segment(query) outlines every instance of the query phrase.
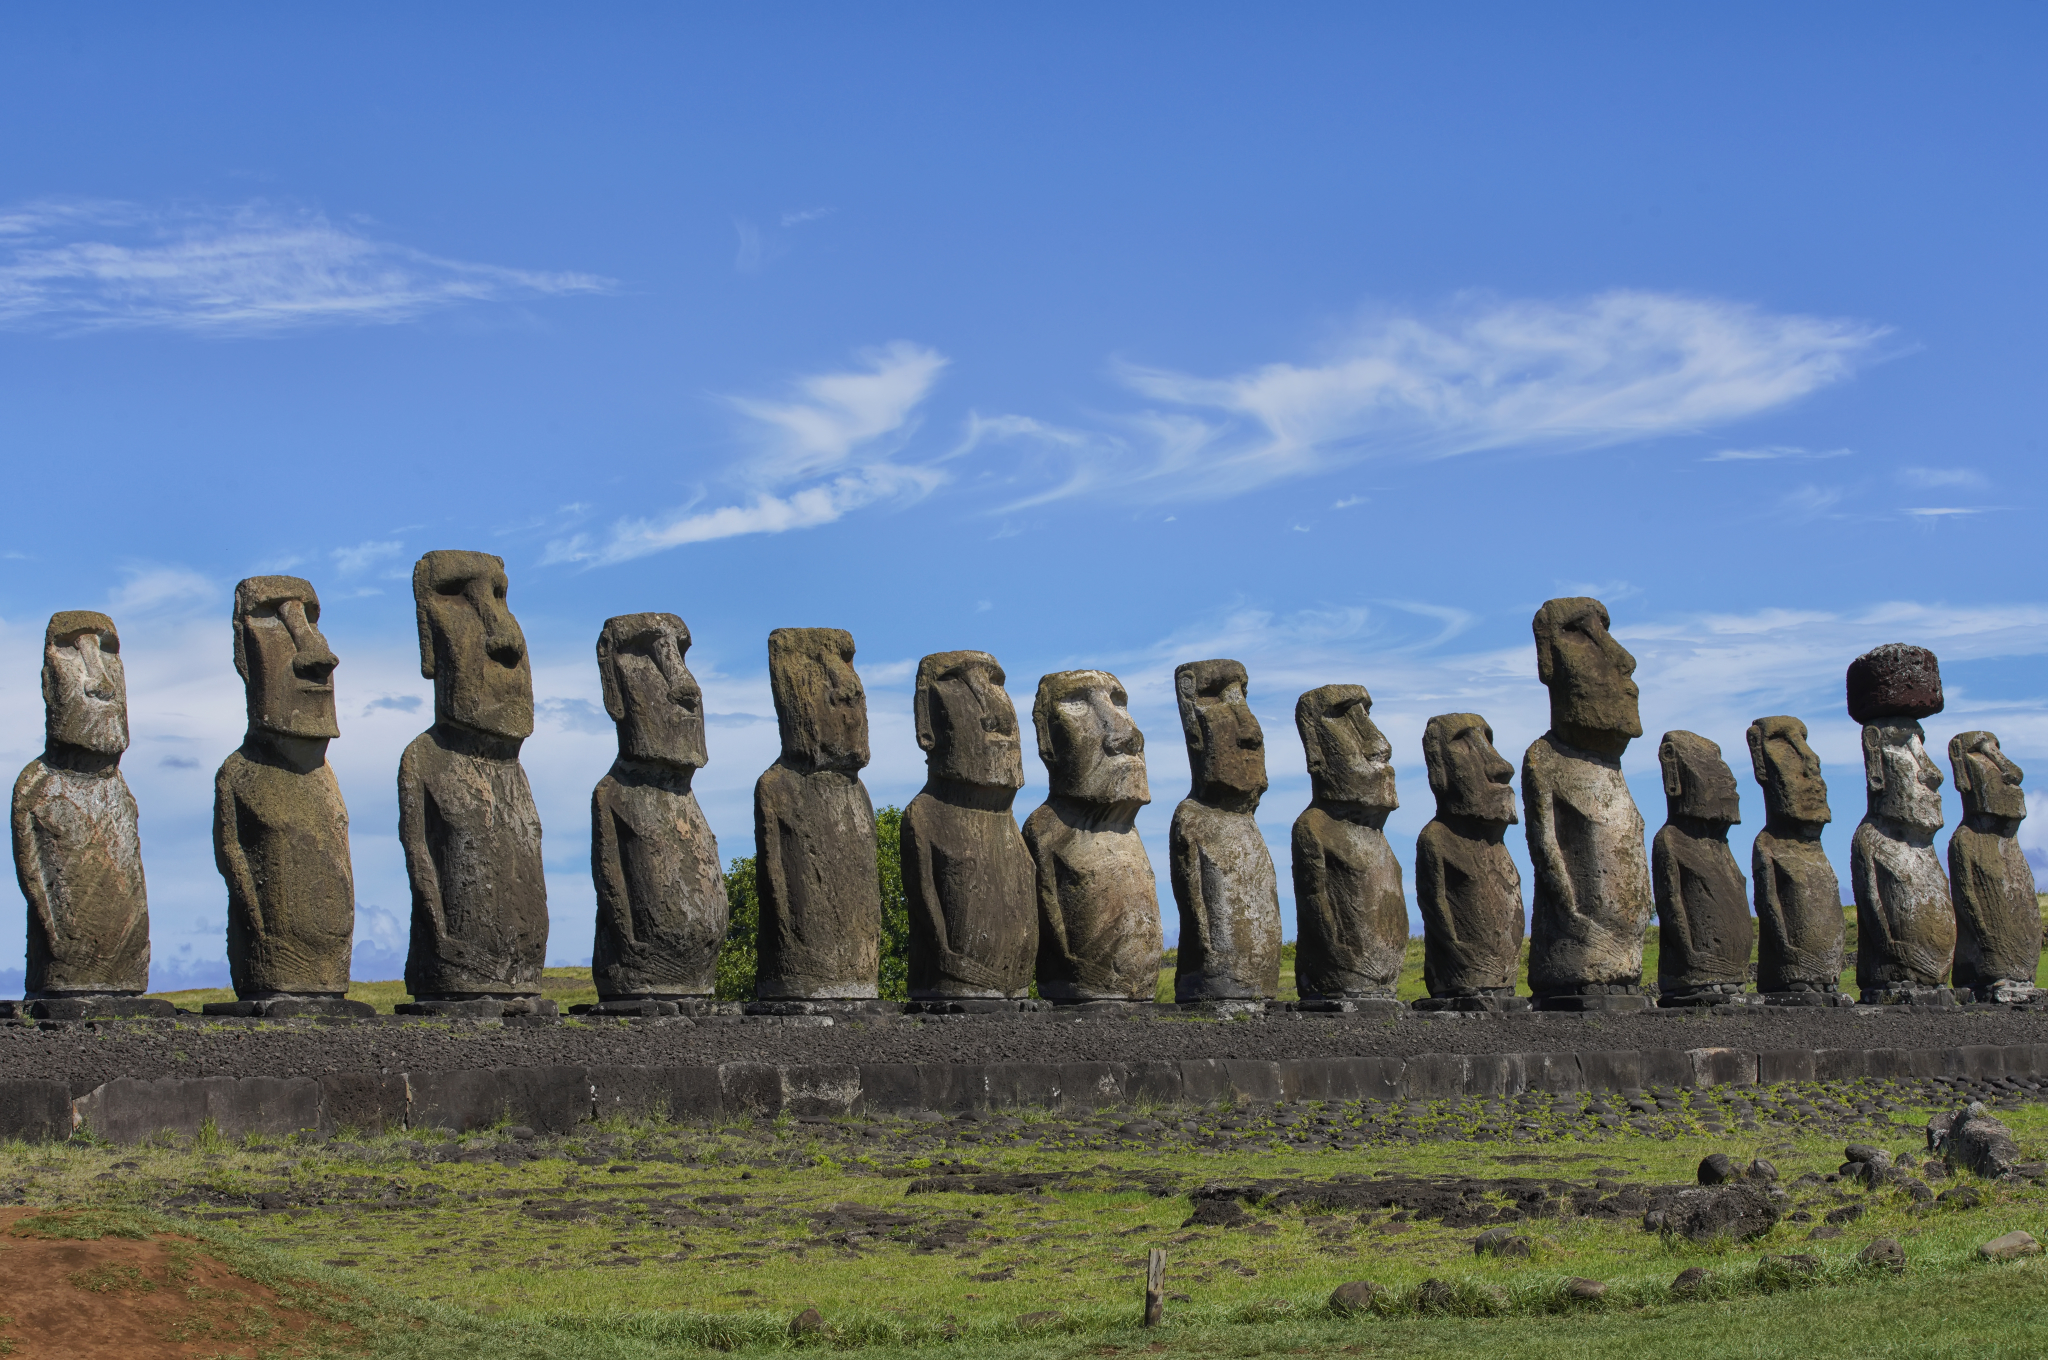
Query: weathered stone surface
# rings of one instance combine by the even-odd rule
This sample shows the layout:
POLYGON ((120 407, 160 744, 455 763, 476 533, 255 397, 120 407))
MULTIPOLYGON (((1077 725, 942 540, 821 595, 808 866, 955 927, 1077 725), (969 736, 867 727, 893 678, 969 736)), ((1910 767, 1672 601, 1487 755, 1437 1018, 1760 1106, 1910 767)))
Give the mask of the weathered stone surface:
POLYGON ((501 558, 477 552, 444 550, 424 554, 412 575, 424 677, 435 681, 435 724, 406 747, 398 772, 399 830, 412 890, 412 936, 406 971, 407 988, 422 1002, 538 995, 548 928, 539 818, 518 753, 534 722, 530 662, 522 632, 506 604, 508 585, 501 558))
POLYGON ((2031 866, 2015 838, 2027 811, 2020 768, 2003 755, 1995 734, 1973 730, 1953 737, 1948 745, 1951 765, 1965 820, 1950 837, 1947 854, 1957 930, 1953 980, 1958 987, 1969 987, 1981 1002, 2017 1002, 2031 1000, 2042 948, 2042 929, 2031 866))
POLYGON ((1832 994, 1838 991, 1845 935, 1839 883, 1821 842, 1822 831, 1832 818, 1820 759, 1807 742, 1807 727, 1796 717, 1780 715, 1756 719, 1746 731, 1754 774, 1765 795, 1766 822, 1752 846, 1752 887, 1759 930, 1757 991, 1767 994, 1806 992, 1832 994))
POLYGON ((1479 715, 1459 713, 1434 716, 1426 726, 1422 741, 1429 783, 1436 800, 1436 815, 1418 836, 1415 865, 1417 904, 1423 921, 1425 945, 1424 977, 1431 999, 1513 997, 1525 925, 1519 872, 1504 841, 1506 827, 1518 821, 1512 784, 1513 768, 1494 748, 1492 727, 1479 715))
POLYGON ((1699 1242, 1725 1237, 1742 1242, 1764 1235, 1778 1222, 1778 1209, 1765 1191, 1753 1186, 1732 1184, 1688 1189, 1677 1192, 1661 1212, 1663 1216, 1655 1225, 1661 1231, 1699 1242))
POLYGON ((1697 1169, 1697 1184, 1704 1186, 1714 1186, 1741 1180, 1741 1173, 1726 1153, 1714 1153, 1701 1161, 1697 1169))
POLYGON ((1992 1239, 1978 1246, 1978 1254, 1984 1259, 1994 1261, 2006 1261, 2039 1254, 2041 1250, 2039 1242, 2029 1233, 2023 1230, 2016 1230, 1992 1239))
POLYGON ((1367 1281, 1344 1282, 1335 1288, 1329 1298, 1327 1307, 1336 1316, 1351 1316, 1369 1312, 1375 1298, 1380 1291, 1379 1286, 1367 1281))
POLYGON ((960 651, 928 655, 921 660, 916 681, 915 716, 919 744, 927 753, 928 781, 902 814, 901 859, 909 927, 909 991, 912 1001, 960 998, 1022 998, 1028 991, 1039 944, 1034 864, 1010 809, 1023 780, 1018 724, 1000 663, 986 652, 960 651))
POLYGON ((824 628, 774 629, 768 640, 770 681, 783 744, 779 758, 757 781, 754 799, 757 891, 760 905, 756 994, 763 1002, 877 998, 881 919, 873 804, 858 775, 870 757, 865 691, 853 666, 856 645, 846 630, 824 628))
POLYGON ((1610 634, 1608 610, 1598 600, 1581 597, 1549 600, 1532 619, 1540 679, 1550 690, 1551 728, 1524 755, 1522 794, 1534 884, 1530 963, 1530 991, 1543 1002, 1579 995, 1632 995, 1641 989, 1642 936, 1654 908, 1640 813, 1629 792, 1619 761, 1630 740, 1642 733, 1633 658, 1610 634))
POLYGON ((1932 1117, 1927 1124, 1928 1149, 1939 1153, 1948 1167, 1965 1169, 1981 1177, 1992 1179, 2008 1174, 2021 1159, 2021 1151, 2008 1126, 1991 1115, 1982 1103, 1973 1102, 1954 1112, 1932 1117))
POLYGON ((232 620, 236 669, 245 682, 248 728, 241 748, 227 757, 215 777, 214 858, 228 890, 227 954, 237 996, 243 1003, 288 998, 339 999, 348 987, 355 919, 347 810, 325 748, 338 734, 333 674, 338 662, 319 630, 320 603, 312 585, 299 577, 266 576, 247 578, 237 585, 232 620))
POLYGON ((1363 686, 1338 683, 1301 694, 1294 712, 1312 784, 1312 802, 1293 824, 1292 865, 1297 917, 1297 985, 1302 1000, 1392 997, 1407 943, 1408 915, 1400 865, 1382 830, 1398 801, 1391 745, 1370 719, 1371 697, 1363 686))
POLYGON ((1847 706, 1852 720, 1866 725, 1891 718, 1922 719, 1943 712, 1944 700, 1937 659, 1928 649, 1901 643, 1881 645, 1851 662, 1846 675, 1847 706))
POLYGON ((1902 1246, 1896 1239, 1880 1238, 1872 1241, 1858 1253, 1857 1262, 1867 1268, 1889 1271, 1895 1273, 1904 1271, 1906 1264, 1906 1257, 1902 1246))
POLYGON ((715 993, 717 954, 726 932, 729 912, 718 847, 691 788, 694 773, 707 762, 702 693, 684 661, 691 639, 686 623, 671 613, 640 613, 608 619, 595 646, 606 710, 616 724, 619 756, 593 791, 591 863, 597 903, 592 969, 600 1000, 702 998, 715 993))
POLYGON ((1922 729, 1915 719, 1891 717, 1863 726, 1862 739, 1869 808, 1851 841, 1852 883, 1858 918, 1857 978, 1866 1000, 1878 1000, 1878 993, 1933 989, 1944 983, 1954 954, 1956 927, 1947 878, 1931 840, 1942 824, 1941 773, 1925 752, 1922 729))
POLYGON ((1176 807, 1170 829, 1170 876, 1180 920, 1175 995, 1180 1002, 1273 998, 1278 992, 1281 934, 1276 875, 1270 853, 1254 819, 1259 800, 1267 785, 1262 730, 1247 701, 1248 678, 1243 666, 1232 659, 1186 663, 1176 668, 1175 687, 1192 776, 1191 794, 1176 807))
POLYGON ((52 616, 46 628, 41 684, 46 710, 46 749, 23 769, 13 788, 11 811, 12 842, 18 881, 27 903, 27 993, 31 998, 139 994, 147 989, 150 956, 148 916, 136 804, 118 766, 129 741, 124 675, 116 626, 106 615, 90 611, 63 611, 52 616))
POLYGON ((1666 732, 1659 749, 1668 818, 1652 845, 1653 885, 1660 924, 1659 1003, 1665 1005, 1711 1000, 1743 992, 1748 982, 1748 965, 1754 939, 1745 883, 1727 843, 1730 828, 1739 822, 1739 797, 1734 777, 1716 743, 1689 731, 1666 732))
POLYGON ((1039 754, 1049 773, 1049 798, 1025 820, 1022 834, 1035 866, 1038 937, 1036 972, 1039 996, 1057 1002, 1153 999, 1163 939, 1154 870, 1134 825, 1137 811, 1150 801, 1143 736, 1128 713, 1126 691, 1113 674, 1085 669, 1047 675, 1040 680, 1032 710, 1039 754))

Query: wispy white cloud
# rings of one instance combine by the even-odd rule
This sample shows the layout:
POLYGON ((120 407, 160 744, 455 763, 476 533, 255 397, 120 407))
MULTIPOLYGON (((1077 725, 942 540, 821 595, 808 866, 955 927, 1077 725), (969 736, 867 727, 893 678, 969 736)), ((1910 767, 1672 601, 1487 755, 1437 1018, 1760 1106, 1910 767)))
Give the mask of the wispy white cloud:
POLYGON ((331 554, 337 572, 344 575, 355 574, 399 557, 403 551, 403 541, 391 540, 371 540, 349 547, 334 550, 331 554))
POLYGON ((1846 491, 1842 487, 1807 484, 1789 490, 1778 499, 1775 513, 1781 517, 1798 522, 1804 522, 1832 515, 1845 497, 1846 491))
POLYGON ((1340 510, 1349 508, 1368 503, 1371 498, 1361 495, 1355 495, 1342 498, 1332 504, 1332 508, 1340 510))
POLYGON ((749 489, 741 503, 698 509, 705 497, 658 517, 620 520, 602 538, 579 534, 549 543, 543 563, 612 564, 685 545, 756 533, 776 533, 828 524, 859 508, 889 499, 914 499, 930 493, 948 478, 937 464, 904 464, 893 459, 915 427, 915 414, 948 361, 934 350, 903 341, 859 354, 860 368, 800 378, 787 399, 730 398, 733 407, 751 420, 757 451, 731 471, 732 480, 749 489))
POLYGON ((1902 509, 1901 514, 1924 519, 1938 519, 1952 517, 1964 517, 1987 512, 1991 507, 1913 507, 1902 509))
POLYGON ((1852 456, 1852 451, 1846 448, 1814 450, 1798 446, 1774 445, 1741 449, 1731 448, 1718 451, 1701 460, 1707 462, 1729 462, 1830 459, 1852 456))
POLYGON ((127 580, 108 594, 109 612, 118 618, 123 613, 146 614, 176 606, 202 603, 215 597, 216 587, 212 581, 190 569, 174 566, 138 566, 125 569, 127 580))
POLYGON ((1976 488, 1988 485, 1988 480, 1980 473, 1971 469, 1956 467, 1940 468, 1915 466, 1898 469, 1897 478, 1905 485, 1922 488, 1947 487, 1951 486, 1976 488))
POLYGON ((1085 433, 983 421, 976 439, 1017 439, 1074 449, 1068 476, 1019 502, 1035 503, 1113 486, 1150 497, 1221 496, 1382 456, 1444 457, 1503 448, 1579 449, 1704 430, 1785 405, 1848 376, 1871 357, 1886 329, 1858 321, 1769 312, 1724 300, 1616 290, 1572 303, 1461 298, 1441 319, 1384 313, 1364 321, 1323 363, 1273 363, 1221 378, 1125 363, 1116 370, 1128 387, 1159 405, 1121 416, 1085 433))
POLYGON ((202 334, 252 334, 331 324, 391 324, 456 305, 607 291, 612 282, 590 274, 525 270, 446 259, 366 235, 314 211, 258 202, 229 206, 148 207, 124 202, 41 201, 0 212, 0 326, 75 332, 122 328, 159 328, 202 334))

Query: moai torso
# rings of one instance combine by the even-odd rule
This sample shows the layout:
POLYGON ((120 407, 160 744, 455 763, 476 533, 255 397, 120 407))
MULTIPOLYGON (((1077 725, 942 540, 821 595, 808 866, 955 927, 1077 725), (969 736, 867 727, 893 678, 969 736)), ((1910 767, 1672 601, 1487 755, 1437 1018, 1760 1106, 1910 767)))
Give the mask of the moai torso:
POLYGON ((1408 939, 1408 916, 1400 866, 1382 830, 1387 816, 1398 806, 1390 745, 1369 718, 1371 698, 1361 685, 1332 685, 1309 691, 1298 699, 1296 715, 1312 781, 1313 802, 1295 821, 1292 836, 1292 864, 1298 929, 1296 979, 1303 1000, 1393 995, 1408 939))
POLYGON ((608 619, 596 646, 606 710, 617 726, 619 757, 592 793, 592 871, 597 903, 592 972, 601 1000, 712 996, 716 989, 717 960, 730 912, 716 844, 691 788, 695 771, 707 763, 701 690, 684 662, 691 635, 681 619, 671 614, 643 613, 608 619))
POLYGON ((1150 1001, 1155 995, 1163 940, 1154 870, 1133 823, 1138 809, 1150 801, 1143 738, 1127 712, 1125 691, 1113 675, 1097 671, 1072 671, 1042 677, 1033 710, 1040 754, 1050 774, 1049 798, 1024 823, 1022 835, 1033 860, 1038 923, 1037 982, 1040 996, 1059 1003, 1107 1000, 1150 1001))
POLYGON ((864 690, 853 667, 854 642, 842 629, 776 629, 769 638, 770 678, 782 736, 782 756, 757 781, 754 798, 757 890, 760 908, 756 994, 760 1000, 865 1000, 878 996, 881 919, 875 817, 871 800, 857 773, 870 759, 864 690))
POLYGON ((928 783, 903 811, 900 852, 910 935, 909 990, 912 1000, 1024 998, 1029 988, 1038 947, 1034 863, 1010 809, 1023 777, 1015 708, 1004 690, 1002 668, 987 653, 964 651, 929 655, 919 663, 916 704, 917 736, 928 757, 928 783))
POLYGON ((1276 877, 1271 855, 1254 819, 1259 797, 1267 787, 1262 732, 1246 701, 1247 676, 1235 660, 1186 663, 1175 670, 1176 688, 1193 778, 1192 793, 1176 807, 1169 833, 1170 880, 1180 919, 1175 995, 1179 1002, 1273 999, 1277 994, 1282 941, 1276 877))
POLYGON ((1608 612, 1597 600, 1575 598, 1549 601, 1534 618, 1540 677, 1551 691, 1552 729, 1529 746, 1522 771, 1526 831, 1534 878, 1529 985, 1538 998, 1639 990, 1643 932, 1652 916, 1653 900, 1643 841, 1644 824, 1623 776, 1619 758, 1632 738, 1641 734, 1633 659, 1608 632, 1608 612))
POLYGON ((106 616, 86 610, 55 614, 47 626, 42 684, 46 707, 46 750, 24 768, 12 791, 11 826, 18 881, 27 903, 26 990, 29 996, 132 995, 147 990, 150 953, 146 891, 139 843, 137 806, 117 764, 128 743, 124 674, 114 625, 106 616))
POLYGON ((1950 759, 1966 817, 1948 842, 1948 865, 1957 925, 1954 983, 1972 989, 1979 1001, 2018 1002, 2032 998, 2043 943, 2033 870, 2016 838, 2026 808, 2020 768, 2004 756, 1995 735, 1982 731, 1961 733, 1950 741, 1950 759))
POLYGON ((1821 835, 1832 816, 1820 760, 1808 743, 1806 726, 1796 717, 1777 715, 1753 721, 1746 734, 1754 774, 1764 794, 1766 822, 1752 846, 1752 889, 1758 930, 1758 990, 1761 994, 1838 991, 1845 935, 1839 883, 1821 842, 1821 835))
POLYGON ((1652 879, 1660 924, 1659 989, 1663 1000, 1732 994, 1745 990, 1754 938, 1745 883, 1727 842, 1730 827, 1740 821, 1736 783, 1716 744, 1691 732, 1670 732, 1659 745, 1669 816, 1652 845, 1652 879))
POLYGON ((481 553, 442 551, 426 554, 415 567, 414 588, 420 623, 423 674, 435 681, 436 723, 405 748, 398 773, 400 833, 413 893, 412 938, 405 979, 415 998, 534 997, 540 990, 548 927, 539 817, 518 754, 534 723, 530 667, 522 633, 505 604, 505 580, 501 560, 481 553))
POLYGON ((1424 979, 1431 999, 1513 996, 1525 929, 1519 872, 1504 842, 1505 828, 1517 820, 1511 781, 1513 769, 1494 749, 1492 728, 1477 714, 1446 714, 1430 719, 1422 742, 1430 784, 1437 801, 1437 814, 1418 836, 1415 869, 1418 908, 1424 922, 1424 979))

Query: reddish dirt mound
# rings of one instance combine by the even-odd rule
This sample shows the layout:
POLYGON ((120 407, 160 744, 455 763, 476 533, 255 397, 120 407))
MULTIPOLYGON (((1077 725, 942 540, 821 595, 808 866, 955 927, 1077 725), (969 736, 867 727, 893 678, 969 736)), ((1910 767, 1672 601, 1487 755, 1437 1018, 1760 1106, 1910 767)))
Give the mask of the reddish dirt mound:
POLYGON ((195 1239, 156 1233, 146 1239, 102 1234, 96 1241, 44 1233, 91 1232, 98 1215, 86 1217, 21 1208, 0 1210, 0 1354, 12 1360, 155 1360, 159 1357, 290 1356, 322 1340, 336 1340, 344 1329, 319 1316, 284 1306, 273 1289, 242 1277, 209 1255, 195 1239))

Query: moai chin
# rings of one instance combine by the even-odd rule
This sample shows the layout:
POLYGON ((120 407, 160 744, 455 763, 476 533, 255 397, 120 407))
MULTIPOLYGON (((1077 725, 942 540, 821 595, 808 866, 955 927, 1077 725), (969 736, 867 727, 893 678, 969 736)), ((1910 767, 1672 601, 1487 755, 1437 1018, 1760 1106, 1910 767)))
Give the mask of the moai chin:
POLYGON ((799 1009, 874 1001, 878 994, 881 918, 874 810, 858 774, 870 759, 865 691, 853 665, 856 647, 849 632, 831 628, 780 628, 768 635, 769 674, 782 742, 779 758, 758 779, 754 797, 757 890, 760 908, 756 994, 762 1005, 799 1009))
POLYGON ((1175 993, 1177 1002, 1263 1002, 1277 996, 1281 937, 1275 868, 1254 816, 1267 784, 1262 729, 1247 702, 1248 676, 1236 660, 1218 659, 1185 663, 1175 670, 1175 687, 1191 772, 1191 793, 1177 807, 1171 822, 1169 849, 1171 884, 1180 920, 1175 993))
POLYGON ((1655 901, 1660 922, 1659 1005, 1665 1007, 1731 1003, 1744 998, 1754 937, 1744 881, 1728 844, 1729 829, 1740 821, 1737 783, 1717 744, 1692 732, 1672 731, 1662 737, 1659 753, 1668 817, 1652 843, 1652 864, 1655 901))
POLYGON ((553 1004, 539 997, 548 930, 540 822, 518 754, 535 721, 530 664, 524 637, 506 602, 508 584, 501 558, 479 552, 444 550, 426 553, 415 566, 413 580, 423 676, 435 682, 435 724, 405 748, 398 772, 400 833, 413 895, 412 936, 405 977, 419 1013, 474 1000, 499 1013, 552 1013, 553 1004))
POLYGON ((1096 669, 1050 673, 1040 679, 1032 711, 1039 755, 1048 770, 1049 796, 1025 821, 1022 834, 1035 866, 1038 936, 1036 972, 1039 995, 1057 1005, 1098 1001, 1149 1002, 1155 997, 1162 943, 1162 928, 1153 867, 1135 828, 1135 816, 1150 800, 1142 734, 1128 712, 1126 690, 1114 675, 1096 669))
POLYGON ((1417 903, 1424 927, 1424 978, 1430 996, 1415 1003, 1417 1009, 1525 1010, 1528 1003, 1514 994, 1525 928, 1519 872, 1504 842, 1506 827, 1517 822, 1512 766, 1495 750, 1493 729, 1480 714, 1456 713, 1431 717, 1422 739, 1428 781, 1436 800, 1436 815, 1418 836, 1415 864, 1417 903))
POLYGON ((1013 1003, 1027 996, 1038 946, 1033 860, 1010 809, 1023 782, 1021 748, 1014 705, 1003 688, 1005 674, 993 655, 977 651, 954 651, 924 656, 918 667, 914 705, 916 736, 927 757, 927 782, 902 815, 900 852, 909 928, 909 993, 912 1003, 1013 1003))
POLYGON ((2042 947, 2042 934, 2032 870, 2015 837, 2027 811, 2021 769, 2003 754, 1996 735, 1982 730, 1958 734, 1949 742, 1949 758, 1965 817, 1948 842, 1948 867, 1957 922, 1954 983, 1970 990, 1977 1001, 2008 1003, 2032 1000, 2042 947))
POLYGON ((1943 824, 1940 771, 1925 751, 1920 718, 1940 712, 1943 706, 1937 662, 1931 651, 1903 644, 1888 644, 1858 658, 1848 669, 1847 686, 1849 715, 1861 724, 1868 811, 1851 839, 1851 870, 1858 917, 1857 979, 1865 1004, 1954 1004, 1954 994, 1944 984, 1955 953, 1956 923, 1947 880, 1931 837, 1943 824))
POLYGON ((1619 759, 1632 739, 1642 734, 1633 657, 1610 635, 1608 609, 1595 598, 1552 599, 1538 610, 1532 622, 1540 679, 1550 691, 1551 728, 1528 748, 1523 765, 1523 795, 1528 845, 1534 877, 1529 984, 1539 1009, 1639 1009, 1649 1004, 1641 994, 1642 941, 1653 907, 1641 816, 1626 785, 1619 759))
POLYGON ((221 764, 215 780, 214 843, 217 866, 227 886, 227 956, 238 1002, 209 1004, 208 1014, 306 1013, 369 1014, 369 1006, 345 1002, 352 952, 354 905, 347 808, 326 754, 328 742, 339 736, 333 675, 338 663, 318 627, 321 606, 312 584, 294 576, 260 576, 237 584, 232 615, 234 664, 245 684, 248 724, 243 744, 221 764))
POLYGON ((1364 686, 1335 683, 1301 694, 1294 713, 1312 785, 1312 801, 1293 824, 1292 865, 1298 928, 1296 977, 1303 1006, 1370 998, 1392 1001, 1408 939, 1408 914, 1400 866, 1382 831, 1387 817, 1399 805, 1391 745, 1370 718, 1371 698, 1364 686))
POLYGON ((1754 775, 1764 794, 1766 819, 1752 846, 1752 889, 1758 930, 1758 992, 1772 1005, 1831 1006, 1847 1001, 1839 992, 1845 933, 1839 882, 1820 840, 1831 814, 1821 761, 1808 743, 1807 726, 1795 716, 1778 715, 1756 719, 1745 732, 1754 775))
POLYGON ((169 1003, 143 1001, 150 961, 148 912, 138 833, 137 805, 118 767, 129 741, 124 674, 116 625, 106 615, 88 610, 53 614, 46 629, 41 684, 46 710, 46 749, 23 769, 13 789, 11 824, 18 880, 27 904, 27 989, 32 1014, 63 1006, 60 1018, 95 1013, 172 1013, 169 1003))
POLYGON ((691 788, 694 773, 707 763, 702 692, 684 661, 692 638, 684 621, 669 613, 639 613, 608 618, 595 645, 605 707, 617 728, 618 756, 593 791, 591 865, 597 905, 592 967, 601 1010, 619 1002, 664 1003, 711 998, 715 994, 718 951, 726 933, 729 910, 717 845, 691 788))

